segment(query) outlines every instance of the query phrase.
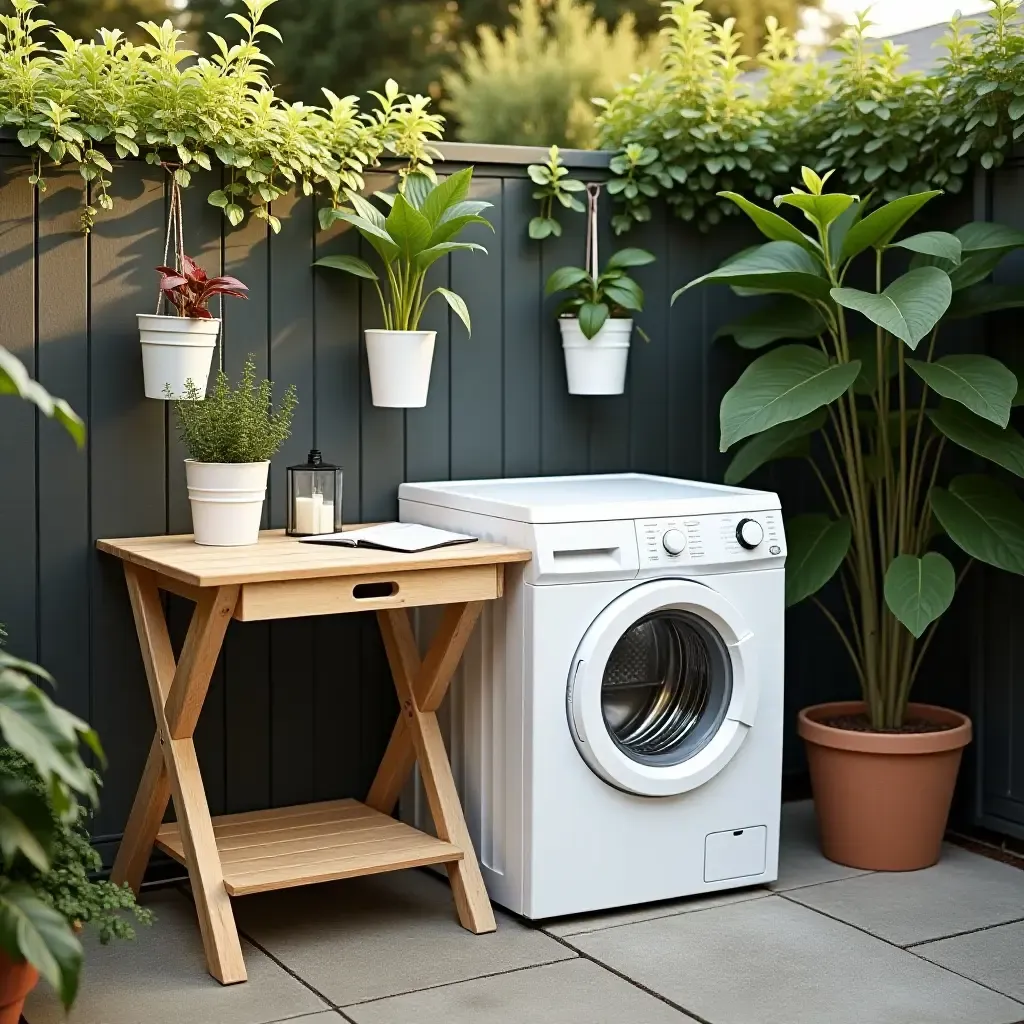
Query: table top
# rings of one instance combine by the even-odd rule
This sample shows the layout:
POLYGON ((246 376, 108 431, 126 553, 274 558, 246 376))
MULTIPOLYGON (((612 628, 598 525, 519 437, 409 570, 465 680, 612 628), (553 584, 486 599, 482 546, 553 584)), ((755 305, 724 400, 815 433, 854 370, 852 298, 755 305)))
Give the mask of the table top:
POLYGON ((195 544, 192 535, 179 535, 97 540, 97 548, 116 557, 194 586, 203 587, 309 578, 413 572, 418 570, 527 562, 531 557, 530 551, 484 541, 449 546, 411 554, 301 542, 279 530, 261 532, 258 545, 231 547, 204 546, 195 544))

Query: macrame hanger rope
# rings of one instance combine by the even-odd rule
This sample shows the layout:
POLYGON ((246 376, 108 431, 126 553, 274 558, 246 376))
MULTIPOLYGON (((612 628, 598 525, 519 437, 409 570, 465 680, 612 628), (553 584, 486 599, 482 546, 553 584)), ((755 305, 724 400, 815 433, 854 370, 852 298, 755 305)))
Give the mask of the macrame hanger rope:
POLYGON ((599 273, 598 242, 598 202, 602 186, 597 183, 591 183, 586 186, 588 200, 587 219, 587 234, 585 270, 596 280, 599 273))
MULTIPOLYGON (((174 268, 180 273, 183 269, 183 262, 182 257, 184 250, 180 190, 171 165, 164 163, 163 167, 171 175, 171 187, 167 229, 163 261, 163 266, 171 266, 168 262, 172 239, 174 239, 175 253, 174 268)), ((159 289, 156 314, 160 315, 165 303, 165 297, 162 289, 159 289)))

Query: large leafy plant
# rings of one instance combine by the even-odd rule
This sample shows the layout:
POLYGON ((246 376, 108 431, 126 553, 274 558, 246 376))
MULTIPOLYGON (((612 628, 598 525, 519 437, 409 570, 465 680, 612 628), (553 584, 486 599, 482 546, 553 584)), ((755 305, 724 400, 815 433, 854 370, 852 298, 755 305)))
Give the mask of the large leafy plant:
MULTIPOLYGON (((227 375, 222 369, 218 371, 214 384, 203 399, 191 379, 186 381, 186 398, 173 403, 180 437, 190 459, 205 463, 253 463, 269 460, 289 437, 297 397, 294 385, 289 386, 276 411, 271 404, 273 383, 265 379, 257 384, 255 357, 251 353, 246 360, 238 386, 233 389, 227 375)), ((169 385, 165 392, 171 397, 169 385)))
POLYGON ((477 243, 455 241, 457 237, 469 224, 483 224, 493 229, 481 213, 492 206, 490 202, 468 199, 473 169, 469 166, 436 184, 422 174, 407 175, 398 191, 374 193, 384 210, 356 192, 348 192, 349 208, 337 210, 334 219, 351 224, 374 249, 383 264, 386 292, 381 288, 381 278, 365 260, 349 255, 328 256, 316 261, 315 265, 337 269, 373 282, 379 296, 386 330, 416 331, 429 299, 436 294, 442 297, 470 331, 471 327, 469 311, 463 298, 447 288, 436 287, 424 295, 426 273, 438 259, 455 251, 487 251, 477 243))
POLYGON ((10 128, 35 161, 32 183, 44 190, 46 167, 74 161, 93 196, 83 210, 83 227, 90 229, 100 209, 111 209, 112 156, 122 159, 144 152, 149 163, 174 160, 177 183, 187 187, 195 171, 211 169, 215 160, 225 167, 226 184, 209 195, 209 203, 222 209, 232 226, 243 222, 248 210, 276 231, 281 227, 269 204, 295 186, 308 196, 321 187, 329 197, 328 211, 337 206, 344 188, 362 188, 362 172, 386 154, 405 159, 409 167, 429 173, 434 151, 429 140, 441 137, 443 118, 429 112, 429 97, 402 94, 395 82, 389 80, 373 111, 360 111, 356 96, 339 97, 324 88, 325 106, 286 103, 277 97, 266 73, 270 62, 259 46, 262 38, 280 38, 277 29, 264 21, 264 13, 277 0, 242 0, 245 12, 226 15, 241 25, 245 37, 234 46, 211 32, 216 51, 211 58, 198 57, 183 45, 186 33, 167 22, 142 24, 150 42, 135 46, 118 31, 99 29, 97 41, 82 42, 59 30, 43 16, 39 0, 13 0, 14 14, 0 16, 0 128, 10 128))
MULTIPOLYGON (((647 265, 655 260, 654 255, 644 249, 626 248, 614 253, 596 278, 585 268, 569 266, 558 268, 549 276, 546 286, 546 295, 568 291, 569 297, 562 302, 558 310, 560 315, 578 317, 580 329, 586 338, 593 339, 610 318, 628 316, 630 312, 643 311, 644 291, 626 271, 631 268, 647 265)), ((642 328, 637 331, 646 340, 650 340, 642 328)))
POLYGON ((938 344, 942 322, 1024 304, 1021 291, 982 283, 1005 254, 1024 246, 1024 233, 993 223, 969 223, 955 232, 932 231, 903 235, 905 224, 939 192, 931 190, 902 197, 868 212, 857 196, 824 191, 826 178, 804 167, 803 187, 776 198, 776 206, 799 210, 811 227, 803 233, 788 219, 730 192, 722 195, 745 212, 770 241, 743 252, 676 292, 701 284, 726 284, 740 294, 778 295, 778 299, 722 330, 747 350, 784 343, 755 358, 723 398, 720 411, 722 451, 738 446, 726 478, 735 484, 769 460, 796 454, 810 460, 829 511, 788 519, 787 605, 812 597, 837 630, 853 663, 875 729, 898 728, 935 627, 973 559, 1024 575, 1024 503, 998 474, 969 473, 948 478, 951 450, 963 449, 1018 477, 1024 477, 1024 439, 1008 422, 1020 388, 1015 374, 998 360, 975 352, 952 352, 938 344), (814 595, 838 572, 845 601, 845 613, 837 615, 814 595), (864 263, 871 290, 850 286, 856 263, 864 263), (885 271, 910 256, 910 269, 889 280, 885 271), (955 568, 944 535, 963 556, 955 568))

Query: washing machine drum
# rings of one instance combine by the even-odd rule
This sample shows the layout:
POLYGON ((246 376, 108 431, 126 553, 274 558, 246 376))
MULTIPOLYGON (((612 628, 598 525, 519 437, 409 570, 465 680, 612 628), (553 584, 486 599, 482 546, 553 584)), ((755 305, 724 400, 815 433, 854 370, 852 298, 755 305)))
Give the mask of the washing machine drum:
POLYGON ((646 796, 667 796, 689 791, 717 774, 736 753, 752 723, 756 694, 743 649, 750 636, 735 608, 710 588, 691 581, 663 580, 637 586, 601 612, 583 639, 573 661, 567 699, 570 725, 576 745, 588 765, 611 786, 646 796))

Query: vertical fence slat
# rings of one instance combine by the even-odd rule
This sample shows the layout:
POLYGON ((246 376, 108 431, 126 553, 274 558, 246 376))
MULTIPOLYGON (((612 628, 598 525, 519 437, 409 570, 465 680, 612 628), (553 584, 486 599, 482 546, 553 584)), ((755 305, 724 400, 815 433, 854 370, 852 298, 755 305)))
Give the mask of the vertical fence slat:
MULTIPOLYGON (((141 163, 126 163, 113 178, 114 212, 99 217, 91 239, 90 379, 91 383, 90 433, 92 526, 94 537, 121 537, 163 533, 166 528, 166 477, 165 410, 162 402, 145 398, 136 314, 155 309, 155 270, 163 255, 163 172, 141 163)), ((96 567, 92 580, 92 723, 108 746, 109 767, 105 777, 104 798, 95 826, 102 832, 121 831, 152 739, 153 721, 142 664, 120 562, 93 552, 96 567)))
MULTIPOLYGON (((61 427, 41 419, 39 437, 39 571, 39 658, 59 683, 61 704, 84 719, 89 717, 89 576, 92 559, 89 530, 89 461, 87 451, 79 451, 61 427)), ((80 228, 79 211, 85 184, 75 168, 52 173, 39 203, 38 238, 39 341, 38 379, 51 393, 66 399, 80 416, 87 417, 89 405, 88 292, 88 240, 80 228)))

